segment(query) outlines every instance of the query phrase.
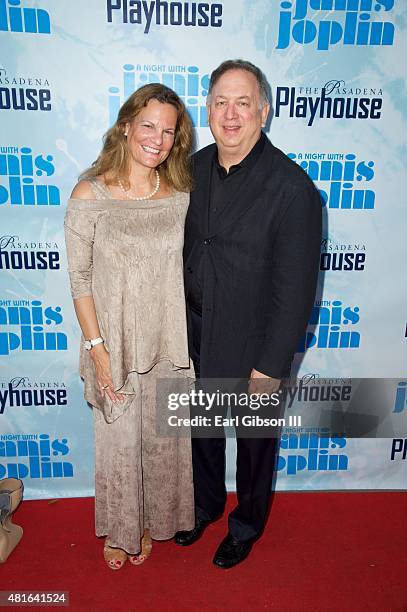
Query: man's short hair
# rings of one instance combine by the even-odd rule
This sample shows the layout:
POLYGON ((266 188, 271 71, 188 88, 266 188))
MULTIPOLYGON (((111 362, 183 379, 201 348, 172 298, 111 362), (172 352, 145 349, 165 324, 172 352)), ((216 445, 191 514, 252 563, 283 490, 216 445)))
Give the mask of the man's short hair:
POLYGON ((269 103, 268 89, 268 84, 265 76, 259 68, 249 61, 240 59, 234 60, 227 60, 221 63, 211 74, 208 92, 208 98, 210 97, 212 89, 221 76, 228 71, 237 69, 246 71, 254 75, 258 83, 260 94, 263 104, 269 103))

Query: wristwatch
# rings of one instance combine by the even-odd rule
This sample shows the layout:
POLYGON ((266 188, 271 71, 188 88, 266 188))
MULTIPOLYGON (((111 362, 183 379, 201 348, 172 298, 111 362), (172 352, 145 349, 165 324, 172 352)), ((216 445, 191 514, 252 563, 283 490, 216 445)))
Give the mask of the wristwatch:
POLYGON ((104 343, 104 339, 100 337, 97 338, 84 341, 83 345, 85 349, 89 351, 95 346, 99 344, 104 343))

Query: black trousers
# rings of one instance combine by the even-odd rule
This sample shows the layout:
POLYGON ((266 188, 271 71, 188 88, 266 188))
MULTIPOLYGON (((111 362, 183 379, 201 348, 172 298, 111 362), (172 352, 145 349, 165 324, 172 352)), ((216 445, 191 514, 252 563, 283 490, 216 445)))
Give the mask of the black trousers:
MULTIPOLYGON (((243 541, 255 539, 262 533, 270 507, 272 484, 278 439, 274 438, 243 438, 240 433, 237 437, 237 454, 236 477, 237 505, 228 517, 229 532, 237 539, 243 541)), ((200 437, 192 437, 192 452, 196 514, 199 519, 212 521, 223 513, 227 497, 225 481, 226 455, 225 457, 226 441, 225 437, 208 438, 200 437)), ((189 317, 192 335, 192 358, 198 378, 200 374, 199 364, 201 332, 201 316, 189 308, 189 317)))

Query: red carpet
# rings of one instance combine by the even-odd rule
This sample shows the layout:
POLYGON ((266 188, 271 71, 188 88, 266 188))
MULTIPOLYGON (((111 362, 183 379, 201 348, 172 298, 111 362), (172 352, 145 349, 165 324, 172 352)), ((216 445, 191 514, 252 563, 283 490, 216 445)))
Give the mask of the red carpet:
MULTIPOLYGON (((255 545, 249 558, 241 565, 226 571, 214 567, 211 562, 214 551, 226 532, 226 516, 209 527, 202 539, 190 548, 177 547, 172 542, 154 543, 152 556, 143 566, 135 567, 128 564, 115 573, 105 565, 102 556, 103 541, 93 535, 93 499, 69 499, 55 501, 25 501, 15 515, 15 522, 22 525, 25 531, 23 539, 5 564, 0 567, 0 590, 64 590, 70 592, 70 610, 125 611, 155 610, 200 611, 233 610, 254 611, 268 609, 282 611, 374 611, 407 612, 407 497, 405 493, 389 492, 385 493, 277 493, 266 531, 262 539, 255 545)), ((234 502, 232 495, 229 500, 229 509, 234 502)))

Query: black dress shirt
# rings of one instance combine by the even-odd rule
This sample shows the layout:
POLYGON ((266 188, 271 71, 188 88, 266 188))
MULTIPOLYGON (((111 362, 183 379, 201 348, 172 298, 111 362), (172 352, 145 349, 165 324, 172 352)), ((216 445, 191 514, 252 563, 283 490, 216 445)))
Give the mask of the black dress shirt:
MULTIPOLYGON (((260 138, 244 159, 239 163, 230 167, 229 172, 219 163, 218 156, 218 150, 216 149, 213 157, 211 171, 209 213, 209 227, 212 231, 216 226, 217 220, 227 206, 229 205, 233 206, 233 201, 246 181, 249 171, 253 168, 260 157, 267 139, 263 132, 261 132, 260 138)), ((190 278, 190 285, 188 295, 188 303, 190 308, 197 314, 202 314, 203 270, 204 262, 202 256, 200 262, 193 272, 190 278)))

